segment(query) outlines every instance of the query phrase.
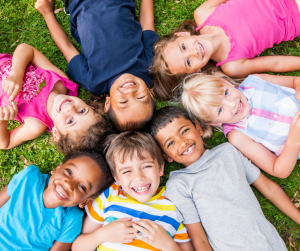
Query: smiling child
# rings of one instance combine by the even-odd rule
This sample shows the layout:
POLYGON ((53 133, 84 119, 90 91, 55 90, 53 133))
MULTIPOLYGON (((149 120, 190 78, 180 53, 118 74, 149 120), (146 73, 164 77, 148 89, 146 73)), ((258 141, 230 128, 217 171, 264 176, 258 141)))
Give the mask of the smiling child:
POLYGON ((196 250, 212 250, 216 251, 225 250, 234 250, 253 251, 270 250, 277 251, 287 250, 284 243, 271 223, 267 221, 250 186, 252 184, 279 209, 298 224, 300 224, 300 213, 280 187, 262 174, 258 168, 254 165, 234 147, 228 143, 223 144, 210 150, 205 150, 202 139, 203 131, 200 125, 192 123, 187 112, 177 107, 163 107, 155 114, 151 124, 151 134, 157 141, 164 153, 166 159, 170 162, 174 161, 183 164, 185 168, 171 172, 166 187, 166 197, 174 203, 178 211, 180 220, 185 224, 194 246, 196 250))
POLYGON ((49 179, 48 175, 41 173, 38 167, 32 165, 15 175, 8 185, 0 191, 0 233, 1 237, 0 246, 0 250, 21 250, 43 250, 60 251, 69 250, 74 239, 80 234, 82 223, 82 212, 76 206, 78 205, 82 208, 110 185, 113 180, 106 162, 100 154, 91 152, 80 152, 66 156, 63 162, 51 172, 52 176, 49 179))
POLYGON ((107 140, 108 149, 106 154, 106 158, 110 166, 111 170, 116 182, 111 187, 106 190, 93 202, 89 203, 86 207, 87 216, 84 221, 82 233, 74 242, 72 249, 74 251, 94 250, 98 245, 98 250, 121 250, 125 251, 152 250, 170 250, 175 251, 179 250, 192 251, 194 250, 187 234, 184 226, 178 221, 175 207, 171 202, 164 197, 165 187, 159 187, 160 178, 163 174, 164 168, 164 159, 160 149, 153 139, 148 133, 134 132, 129 131, 118 135, 109 136, 107 140))

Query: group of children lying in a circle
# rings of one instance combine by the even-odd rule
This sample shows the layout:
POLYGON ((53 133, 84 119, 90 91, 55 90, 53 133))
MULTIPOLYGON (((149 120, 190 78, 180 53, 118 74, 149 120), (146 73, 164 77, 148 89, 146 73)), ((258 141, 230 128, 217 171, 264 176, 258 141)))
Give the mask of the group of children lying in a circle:
POLYGON ((109 93, 104 102, 94 96, 86 103, 77 97, 78 85, 69 80, 66 74, 55 66, 34 47, 21 43, 12 55, 0 54, 0 149, 10 149, 37 137, 47 130, 51 132, 58 147, 65 155, 64 161, 51 172, 51 177, 41 173, 38 167, 32 165, 15 175, 8 185, 0 191, 0 250, 7 250, 92 250, 163 250, 244 250, 287 250, 285 244, 271 223, 267 221, 250 186, 252 184, 279 209, 300 225, 300 213, 280 187, 261 173, 260 168, 271 175, 282 178, 288 177, 296 164, 300 149, 300 77, 257 74, 265 71, 282 72, 300 70, 300 57, 288 56, 256 56, 274 44, 293 39, 300 34, 300 16, 298 0, 251 0, 210 0, 203 3, 194 13, 195 21, 185 21, 171 34, 159 38, 155 32, 153 0, 141 0, 139 23, 135 19, 135 6, 132 0, 81 0, 65 1, 70 15, 71 34, 81 46, 82 55, 77 51, 55 19, 52 0, 37 0, 35 6, 44 18, 54 41, 68 62, 68 75, 94 95, 109 93), (221 128, 230 142, 206 151, 202 139, 211 136, 213 127, 221 128), (164 107, 156 112, 156 103, 149 89, 153 77, 154 96, 165 101, 178 95, 185 110, 174 106, 164 107), (159 187, 165 161, 181 163, 185 168, 171 172, 166 187, 159 187), (211 58, 225 72, 201 72, 211 58), (10 132, 7 128, 7 120, 16 119, 22 124, 10 132), (82 211, 76 207, 85 208, 87 215, 82 223, 82 211), (231 78, 247 78, 239 85, 231 78), (112 128, 121 134, 110 134, 112 128))

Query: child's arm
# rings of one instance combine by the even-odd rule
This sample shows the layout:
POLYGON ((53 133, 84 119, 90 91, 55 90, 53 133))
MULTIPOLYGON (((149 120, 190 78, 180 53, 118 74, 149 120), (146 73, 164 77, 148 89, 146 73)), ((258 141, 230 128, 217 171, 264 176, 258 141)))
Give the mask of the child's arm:
POLYGON ((143 31, 146 30, 151 30, 155 31, 154 22, 154 9, 153 0, 142 0, 140 8, 140 14, 139 21, 141 25, 143 31))
POLYGON ((185 224, 185 226, 192 241, 194 247, 196 251, 212 251, 212 249, 208 240, 205 232, 200 222, 192 224, 185 224))
POLYGON ((197 25, 200 26, 211 14, 217 6, 228 1, 229 0, 207 0, 197 8, 194 12, 194 18, 197 25))
POLYGON ((8 186, 5 186, 0 192, 0 209, 10 198, 10 197, 7 192, 7 190, 8 186))
POLYGON ((73 57, 81 53, 78 52, 78 51, 70 41, 65 33, 58 23, 53 12, 53 0, 37 0, 35 4, 35 7, 44 18, 52 37, 54 41, 59 49, 63 54, 68 63, 70 62, 73 57))
POLYGON ((131 218, 125 218, 117 220, 103 227, 99 224, 93 221, 87 216, 84 220, 83 224, 82 233, 77 237, 73 243, 72 247, 72 251, 94 251, 98 245, 104 242, 124 243, 128 243, 132 242, 135 237, 133 234, 137 232, 132 226, 133 222, 132 223, 131 218))
POLYGON ((300 212, 294 205, 289 198, 281 188, 280 186, 266 177, 261 173, 258 179, 251 184, 256 187, 261 193, 263 195, 271 202, 281 211, 289 217, 299 225, 300 225, 300 212))
POLYGON ((263 56, 259 57, 256 57, 252 59, 246 59, 246 58, 238 60, 228 62, 220 66, 224 73, 231 77, 239 78, 246 77, 250 74, 266 72, 270 71, 273 72, 288 72, 293 71, 300 70, 300 57, 294 56, 263 56))
POLYGON ((270 151, 261 144, 256 142, 249 137, 245 134, 239 131, 233 131, 229 132, 228 137, 229 142, 231 143, 245 155, 249 159, 257 166, 271 175, 281 178, 285 178, 288 177, 294 168, 297 160, 300 149, 300 111, 295 116, 291 125, 287 139, 283 150, 279 157, 270 151))
POLYGON ((181 249, 162 226, 152 221, 147 219, 142 219, 144 220, 140 220, 133 224, 134 228, 142 233, 148 237, 144 237, 139 234, 140 233, 135 233, 136 238, 154 247, 163 251, 170 251, 168 250, 177 251, 192 251, 194 250, 191 244, 182 245, 182 247, 186 249, 181 249))
POLYGON ((67 243, 57 242, 55 241, 53 245, 49 250, 50 251, 69 251, 71 248, 72 243, 67 243))

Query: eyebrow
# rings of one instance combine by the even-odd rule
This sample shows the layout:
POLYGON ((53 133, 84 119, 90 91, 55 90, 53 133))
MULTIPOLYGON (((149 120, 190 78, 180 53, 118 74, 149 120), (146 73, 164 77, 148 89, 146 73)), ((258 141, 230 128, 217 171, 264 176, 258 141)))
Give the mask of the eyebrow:
MULTIPOLYGON (((183 126, 179 128, 177 132, 180 132, 182 129, 183 128, 187 126, 188 125, 183 125, 183 126)), ((169 138, 165 141, 164 146, 166 145, 170 138, 169 138)))

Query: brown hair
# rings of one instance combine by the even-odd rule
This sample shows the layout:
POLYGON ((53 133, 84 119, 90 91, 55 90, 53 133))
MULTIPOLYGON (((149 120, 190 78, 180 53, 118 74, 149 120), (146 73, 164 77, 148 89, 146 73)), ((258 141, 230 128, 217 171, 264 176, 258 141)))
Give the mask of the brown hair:
POLYGON ((155 42, 153 51, 154 55, 153 61, 152 63, 151 70, 154 74, 153 81, 154 86, 153 87, 154 95, 158 98, 164 100, 170 100, 174 93, 174 88, 176 87, 177 83, 181 81, 186 74, 180 75, 171 73, 165 60, 163 56, 163 53, 167 45, 171 42, 175 41, 179 37, 174 33, 181 32, 190 32, 191 35, 200 35, 199 31, 196 31, 197 25, 194 21, 190 20, 185 20, 180 24, 178 28, 174 29, 169 35, 162 36, 155 42))
POLYGON ((157 160, 159 167, 164 164, 164 158, 160 148, 155 142, 151 135, 145 132, 128 131, 122 133, 118 135, 114 134, 108 136, 104 143, 104 146, 106 150, 106 159, 110 167, 112 174, 116 177, 116 158, 118 158, 122 164, 128 156, 132 160, 132 158, 136 153, 137 159, 143 160, 149 157, 154 160, 157 160))
POLYGON ((111 129, 111 125, 105 115, 103 111, 104 104, 99 100, 103 97, 97 97, 92 95, 90 99, 86 102, 94 111, 96 115, 96 122, 94 125, 90 126, 86 133, 79 135, 76 132, 76 136, 68 134, 64 134, 60 133, 60 140, 54 144, 56 145, 63 154, 69 154, 73 152, 89 150, 100 151, 102 150, 101 146, 101 142, 109 133, 111 129))

